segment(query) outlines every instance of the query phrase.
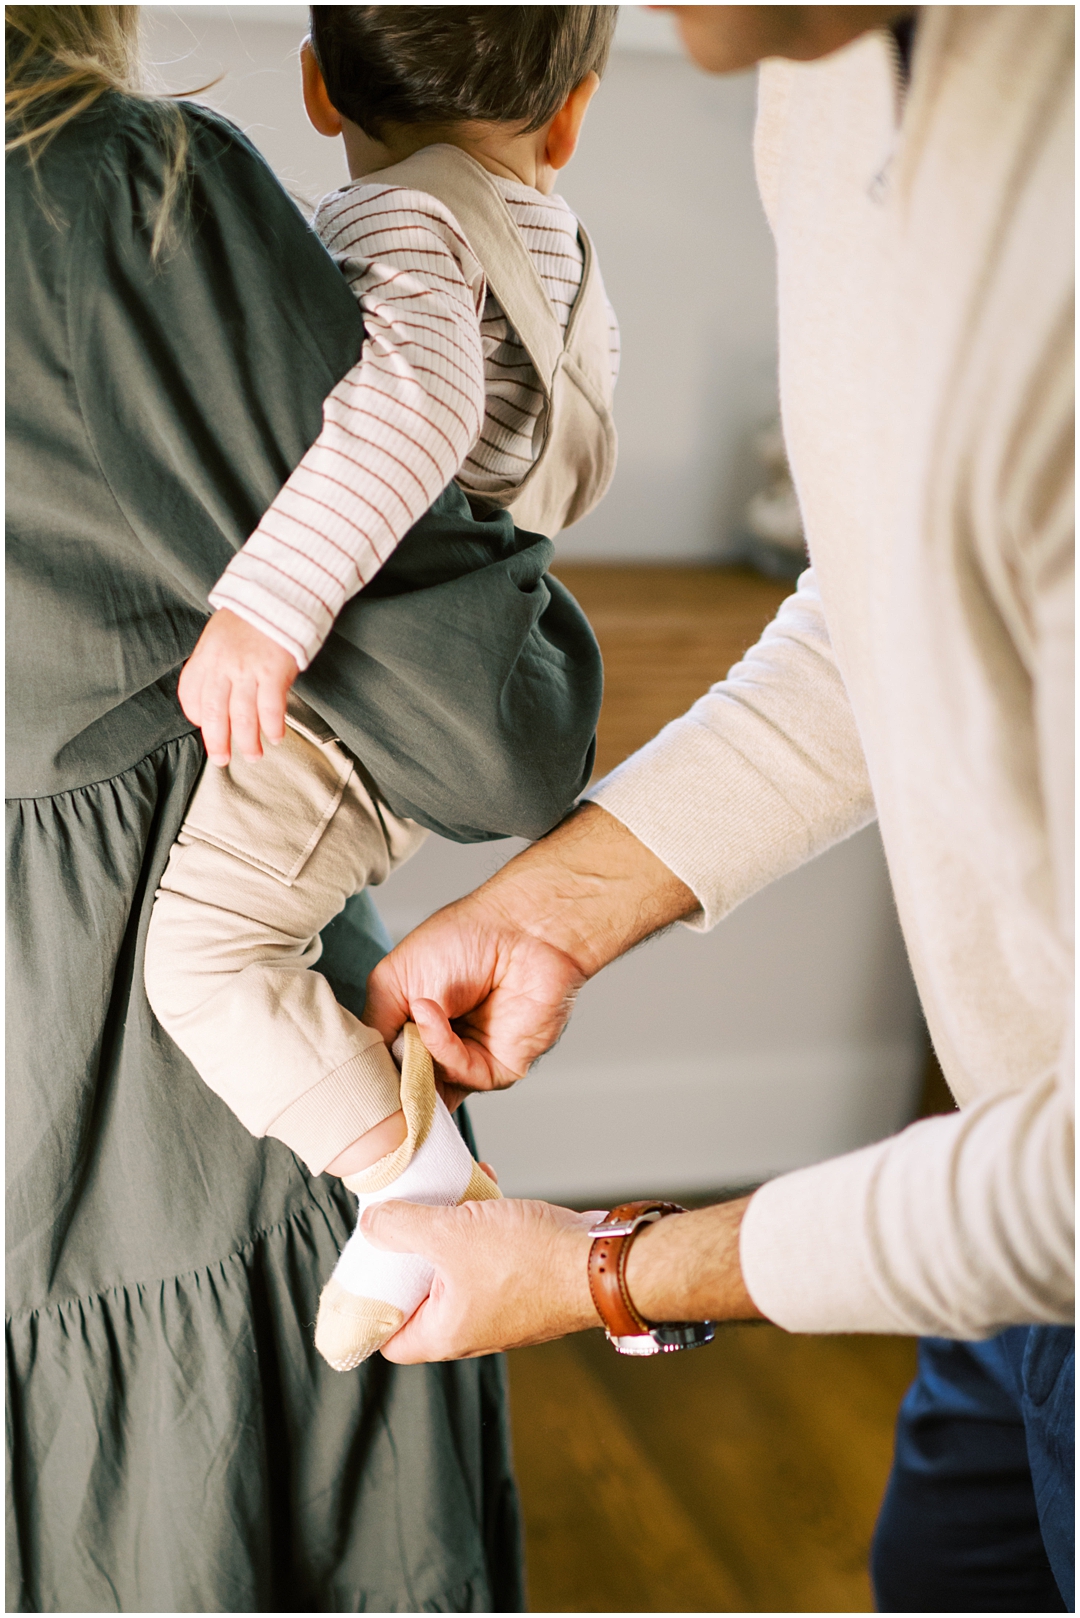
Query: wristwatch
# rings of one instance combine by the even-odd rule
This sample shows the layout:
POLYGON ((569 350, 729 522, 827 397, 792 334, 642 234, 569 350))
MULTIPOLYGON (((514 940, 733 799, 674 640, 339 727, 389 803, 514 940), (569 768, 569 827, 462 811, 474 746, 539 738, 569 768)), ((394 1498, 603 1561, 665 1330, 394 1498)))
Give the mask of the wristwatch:
POLYGON ((618 1205, 588 1232, 594 1239, 588 1259, 588 1277, 593 1302, 606 1330, 606 1336, 618 1353, 638 1356, 677 1351, 710 1343, 715 1335, 714 1321, 649 1324, 640 1314, 630 1297, 625 1278, 626 1263, 631 1245, 641 1227, 665 1217, 687 1211, 680 1205, 670 1202, 643 1200, 618 1205))

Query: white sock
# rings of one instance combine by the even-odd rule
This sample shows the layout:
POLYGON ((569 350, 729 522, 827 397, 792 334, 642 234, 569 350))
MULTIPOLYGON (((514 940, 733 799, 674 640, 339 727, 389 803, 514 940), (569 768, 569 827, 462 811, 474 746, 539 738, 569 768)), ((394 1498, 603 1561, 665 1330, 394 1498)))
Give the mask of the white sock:
MULTIPOLYGON (((441 1098, 436 1098, 435 1112, 428 1136, 400 1175, 379 1191, 358 1194, 358 1216, 367 1208, 392 1198, 434 1206, 454 1206, 462 1199, 473 1173, 474 1161, 441 1098)), ((433 1270, 420 1256, 373 1248, 357 1227, 343 1249, 333 1273, 333 1280, 353 1295, 382 1301, 400 1309, 407 1320, 430 1290, 433 1270)))
MULTIPOLYGON (((500 1197, 498 1189, 476 1164, 435 1088, 432 1062, 413 1024, 405 1028, 400 1097, 408 1131, 404 1143, 359 1175, 347 1177, 344 1183, 357 1195, 360 1211, 392 1198, 436 1206, 500 1197)), ((427 1295, 434 1274, 429 1264, 417 1255, 376 1249, 355 1229, 321 1295, 315 1335, 316 1348, 336 1371, 350 1370, 380 1348, 411 1315, 427 1295)))

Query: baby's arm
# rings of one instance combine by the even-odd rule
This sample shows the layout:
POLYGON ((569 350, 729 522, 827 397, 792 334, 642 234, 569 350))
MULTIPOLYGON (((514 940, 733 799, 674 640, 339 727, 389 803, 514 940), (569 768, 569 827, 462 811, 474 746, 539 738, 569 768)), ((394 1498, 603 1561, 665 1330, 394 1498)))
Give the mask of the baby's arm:
POLYGON ((369 183, 334 195, 320 209, 316 224, 327 248, 345 259, 344 269, 364 314, 366 336, 360 360, 326 399, 322 431, 210 594, 210 604, 217 609, 181 676, 179 696, 187 716, 202 726, 209 755, 217 763, 227 761, 232 739, 247 757, 260 757, 259 727, 273 741, 283 734, 285 696, 297 673, 313 660, 345 602, 373 577, 397 544, 455 476, 480 432, 485 412, 484 369, 479 320, 484 298, 484 274, 447 208, 425 194, 369 183))

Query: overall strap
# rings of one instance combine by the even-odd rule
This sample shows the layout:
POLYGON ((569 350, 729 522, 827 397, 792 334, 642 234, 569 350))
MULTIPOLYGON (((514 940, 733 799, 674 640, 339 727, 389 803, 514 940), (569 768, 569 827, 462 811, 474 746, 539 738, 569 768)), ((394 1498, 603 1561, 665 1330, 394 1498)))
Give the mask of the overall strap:
POLYGON ((590 237, 579 220, 578 232, 584 255, 583 273, 578 295, 571 311, 565 334, 565 362, 573 368, 579 382, 583 381, 597 394, 597 409, 610 409, 614 392, 609 341, 609 309, 597 266, 595 250, 590 237))
POLYGON ((423 148, 403 161, 365 177, 368 183, 385 183, 426 192, 445 204, 453 213, 483 269, 492 292, 525 349, 549 400, 564 347, 563 333, 535 265, 493 176, 464 151, 453 145, 441 144, 423 148))

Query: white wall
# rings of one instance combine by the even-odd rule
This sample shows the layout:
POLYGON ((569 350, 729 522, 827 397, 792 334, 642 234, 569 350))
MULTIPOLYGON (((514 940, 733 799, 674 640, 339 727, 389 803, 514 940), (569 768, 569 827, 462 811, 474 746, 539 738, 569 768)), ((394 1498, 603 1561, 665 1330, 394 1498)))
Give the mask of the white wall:
POLYGON ((621 455, 613 486, 600 507, 559 541, 565 558, 714 561, 760 476, 747 448, 752 431, 776 411, 775 282, 772 242, 758 199, 752 166, 751 143, 756 77, 709 78, 681 58, 617 51, 587 119, 582 145, 559 187, 594 236, 610 298, 621 321, 624 357, 615 408, 621 455))
MULTIPOLYGON (((582 1198, 735 1184, 851 1148, 891 1132, 909 1118, 918 1091, 925 1041, 875 830, 868 830, 746 904, 707 938, 678 929, 612 967, 584 991, 569 1032, 523 1086, 472 1104, 478 1135, 510 1191, 582 1198)), ((701 560, 716 556, 747 488, 745 438, 774 407, 775 331, 772 248, 754 191, 750 150, 753 79, 709 80, 675 55, 666 19, 624 7, 617 50, 563 188, 596 239, 624 335, 624 367, 618 397, 622 458, 614 487, 601 508, 561 543, 566 558, 701 560)), ((242 125, 290 186, 313 199, 346 177, 339 149, 310 130, 300 108, 296 52, 307 14, 300 7, 152 7, 147 42, 170 87, 183 89, 225 71, 222 84, 206 96, 242 125)), ((428 913, 482 880, 516 845, 457 846, 434 839, 376 897, 393 933, 400 937, 428 913)))

